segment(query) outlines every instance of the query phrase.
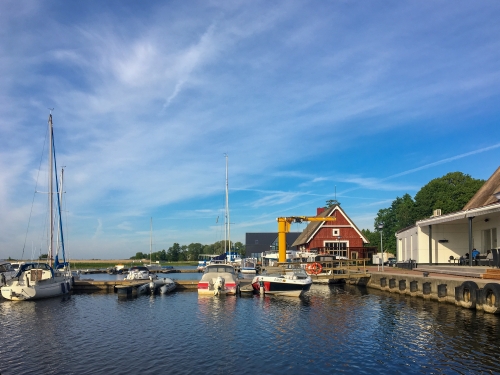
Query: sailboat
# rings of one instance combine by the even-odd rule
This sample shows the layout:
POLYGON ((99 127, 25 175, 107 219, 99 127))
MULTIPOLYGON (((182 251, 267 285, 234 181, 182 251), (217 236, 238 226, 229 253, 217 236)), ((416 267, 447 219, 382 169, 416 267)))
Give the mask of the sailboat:
POLYGON ((61 213, 62 187, 62 177, 60 191, 58 183, 53 131, 52 116, 50 112, 48 122, 49 146, 48 165, 49 207, 48 250, 47 263, 35 262, 27 262, 21 265, 16 275, 1 288, 1 293, 4 298, 11 300, 29 300, 53 297, 67 294, 70 292, 72 284, 72 277, 69 262, 66 262, 64 244, 64 240, 61 213), (55 224, 54 205, 54 195, 56 197, 58 224, 58 242, 60 241, 62 253, 62 263, 59 262, 59 245, 54 251, 54 228, 55 224), (56 192, 54 192, 54 175, 56 184, 56 192), (55 262, 51 265, 53 258, 55 262))
POLYGON ((230 227, 229 204, 229 200, 228 177, 228 156, 229 155, 225 154, 226 164, 226 169, 225 198, 225 211, 224 230, 225 234, 224 249, 226 256, 226 262, 237 266, 241 265, 241 259, 240 255, 236 252, 232 250, 230 235, 230 227), (227 250, 226 246, 229 245, 227 250))
POLYGON ((233 265, 237 260, 237 256, 241 260, 236 254, 231 252, 231 245, 227 251, 227 241, 230 245, 230 229, 228 203, 228 157, 225 153, 226 163, 226 199, 225 206, 224 235, 224 254, 213 258, 205 267, 203 276, 199 282, 197 287, 199 295, 221 295, 240 294, 240 282, 237 275, 235 267, 233 265))
POLYGON ((152 264, 152 217, 150 220, 150 264, 146 265, 149 271, 157 271, 155 272, 161 271, 161 266, 157 263, 152 264))

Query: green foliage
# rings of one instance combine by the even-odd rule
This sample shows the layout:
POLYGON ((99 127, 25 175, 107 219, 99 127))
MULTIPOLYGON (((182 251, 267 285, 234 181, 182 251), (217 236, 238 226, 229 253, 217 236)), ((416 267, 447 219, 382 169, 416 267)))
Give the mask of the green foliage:
MULTIPOLYGON (((219 241, 210 245, 204 245, 200 243, 192 243, 188 245, 181 245, 175 242, 167 251, 163 249, 163 250, 151 253, 151 259, 154 263, 155 261, 166 262, 186 262, 193 261, 197 262, 200 254, 214 254, 216 255, 224 253, 224 241, 219 241)), ((246 249, 244 244, 240 242, 232 243, 233 247, 232 251, 236 251, 244 257, 246 249)), ((129 258, 135 260, 149 259, 150 255, 139 251, 136 255, 129 258)), ((226 251, 229 251, 229 241, 226 241, 226 251)))
POLYGON ((409 194, 405 194, 402 198, 398 197, 394 200, 389 208, 380 209, 378 212, 374 222, 374 232, 367 231, 363 233, 370 242, 370 246, 380 246, 380 235, 378 225, 383 222, 383 228, 382 230, 384 251, 390 252, 395 254, 396 250, 396 242, 395 233, 402 229, 412 226, 417 221, 430 217, 435 209, 441 209, 443 214, 460 211, 479 189, 484 184, 484 180, 473 179, 473 178, 460 172, 451 172, 442 177, 434 179, 420 189, 413 200, 409 194), (379 238, 375 238, 377 234, 379 238))
POLYGON ((324 208, 329 208, 335 205, 340 205, 340 203, 335 199, 331 200, 327 200, 326 203, 326 207, 324 208))
POLYGON ((130 259, 136 259, 138 260, 148 258, 149 256, 141 252, 137 252, 136 255, 131 257, 130 259))
POLYGON ((415 214, 418 220, 430 217, 435 209, 441 209, 443 214, 460 211, 485 182, 484 180, 474 179, 469 175, 458 172, 451 172, 440 178, 433 179, 418 192, 415 196, 415 214))
POLYGON ((48 254, 41 254, 39 257, 39 259, 47 259, 48 258, 48 254))

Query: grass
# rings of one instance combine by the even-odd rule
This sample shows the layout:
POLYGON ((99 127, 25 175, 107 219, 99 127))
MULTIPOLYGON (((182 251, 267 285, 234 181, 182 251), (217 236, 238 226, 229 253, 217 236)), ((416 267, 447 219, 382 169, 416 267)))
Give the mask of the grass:
MULTIPOLYGON (((113 267, 119 264, 123 264, 127 268, 133 265, 141 265, 145 263, 129 260, 130 261, 117 261, 115 260, 107 262, 104 260, 101 261, 95 260, 91 262, 81 261, 71 261, 71 265, 72 269, 97 269, 113 267)), ((197 265, 197 262, 190 262, 187 261, 183 262, 170 262, 160 263, 161 266, 169 265, 174 266, 186 266, 197 265)))

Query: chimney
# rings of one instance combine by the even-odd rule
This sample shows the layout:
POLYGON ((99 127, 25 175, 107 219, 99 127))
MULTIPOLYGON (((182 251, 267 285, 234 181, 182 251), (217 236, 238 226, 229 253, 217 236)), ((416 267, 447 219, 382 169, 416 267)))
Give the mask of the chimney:
POLYGON ((326 210, 325 209, 324 207, 319 207, 321 208, 317 208, 317 212, 316 216, 320 216, 319 215, 326 210))

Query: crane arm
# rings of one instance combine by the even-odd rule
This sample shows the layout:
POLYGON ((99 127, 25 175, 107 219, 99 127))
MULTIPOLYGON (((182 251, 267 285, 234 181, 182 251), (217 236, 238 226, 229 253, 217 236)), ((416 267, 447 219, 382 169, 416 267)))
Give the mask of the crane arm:
POLYGON ((279 262, 286 262, 286 235, 290 230, 290 224, 295 222, 296 223, 300 223, 304 221, 335 221, 337 217, 328 216, 330 217, 322 217, 314 216, 316 217, 300 216, 292 216, 290 217, 281 217, 277 218, 278 224, 278 240, 279 258, 279 262))

